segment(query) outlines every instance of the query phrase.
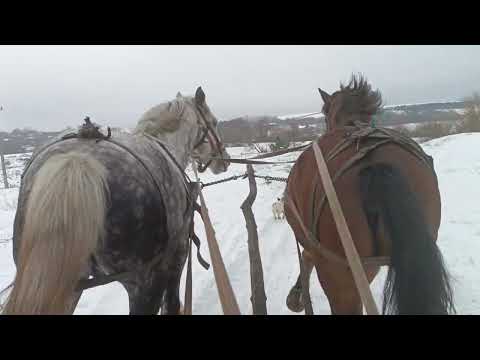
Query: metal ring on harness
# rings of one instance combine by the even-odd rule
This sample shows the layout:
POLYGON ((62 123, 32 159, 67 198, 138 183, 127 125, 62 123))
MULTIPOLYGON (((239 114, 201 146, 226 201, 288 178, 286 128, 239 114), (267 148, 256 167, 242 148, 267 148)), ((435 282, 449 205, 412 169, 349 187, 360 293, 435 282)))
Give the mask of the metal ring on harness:
POLYGON ((207 168, 208 168, 212 161, 211 159, 205 164, 203 164, 199 161, 197 161, 197 168, 200 173, 201 173, 205 172, 207 168))

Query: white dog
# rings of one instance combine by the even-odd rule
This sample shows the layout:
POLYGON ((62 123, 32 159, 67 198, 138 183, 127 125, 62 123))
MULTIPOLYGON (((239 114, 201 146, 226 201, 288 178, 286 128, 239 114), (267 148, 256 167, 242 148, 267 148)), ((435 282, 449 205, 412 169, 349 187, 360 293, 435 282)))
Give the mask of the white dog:
POLYGON ((284 203, 283 199, 277 198, 277 201, 272 205, 272 209, 274 217, 277 221, 277 219, 282 219, 285 217, 284 212, 284 203))

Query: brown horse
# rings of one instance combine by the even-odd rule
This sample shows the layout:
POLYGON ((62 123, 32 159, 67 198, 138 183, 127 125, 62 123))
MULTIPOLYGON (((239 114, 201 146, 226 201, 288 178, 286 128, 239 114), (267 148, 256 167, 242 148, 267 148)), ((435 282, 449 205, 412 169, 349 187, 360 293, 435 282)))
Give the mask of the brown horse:
MULTIPOLYGON (((373 116, 379 112, 382 101, 380 91, 374 91, 362 76, 352 76, 350 83, 331 95, 319 89, 324 103, 322 110, 326 117, 327 132, 316 140, 326 159, 329 170, 350 231, 360 258, 386 256, 391 260, 384 290, 383 314, 445 314, 455 312, 449 278, 439 249, 436 244, 441 214, 440 195, 432 158, 425 154, 416 143, 391 130, 370 126, 373 116)), ((328 299, 332 314, 362 314, 362 304, 350 269, 345 261, 345 255, 330 208, 326 200, 312 148, 310 146, 298 159, 289 176, 286 192, 289 200, 297 209, 302 221, 318 242, 312 247, 290 207, 285 207, 286 218, 293 230, 297 241, 304 247, 303 256, 307 276, 309 280, 314 265, 320 283, 328 299), (316 245, 320 245, 324 251, 319 251, 316 245)), ((287 297, 287 305, 292 311, 299 312, 304 309, 300 276, 287 297)), ((372 282, 381 268, 378 264, 364 265, 368 281, 372 282)))

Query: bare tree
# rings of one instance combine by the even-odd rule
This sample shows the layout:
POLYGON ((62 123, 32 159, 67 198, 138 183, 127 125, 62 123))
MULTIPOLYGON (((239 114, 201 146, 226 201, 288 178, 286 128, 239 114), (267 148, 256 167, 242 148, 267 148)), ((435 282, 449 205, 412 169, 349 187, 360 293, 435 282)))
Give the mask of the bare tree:
POLYGON ((480 95, 477 91, 474 94, 465 100, 466 104, 464 117, 457 128, 457 132, 480 132, 480 95))

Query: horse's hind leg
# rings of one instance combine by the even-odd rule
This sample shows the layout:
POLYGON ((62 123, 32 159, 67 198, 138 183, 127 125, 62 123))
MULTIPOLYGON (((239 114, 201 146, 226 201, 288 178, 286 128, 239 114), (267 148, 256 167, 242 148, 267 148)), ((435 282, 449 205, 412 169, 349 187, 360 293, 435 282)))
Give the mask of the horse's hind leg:
MULTIPOLYGON (((302 283, 301 278, 301 274, 299 274, 297 280, 295 284, 291 289, 287 297, 286 303, 288 308, 293 312, 301 312, 304 310, 305 306, 303 299, 302 283)), ((314 265, 312 260, 305 250, 302 253, 302 258, 305 269, 307 281, 307 291, 309 291, 310 280, 311 274, 313 270, 314 265)))
MULTIPOLYGON (((332 315, 363 315, 363 307, 361 299, 358 292, 350 269, 341 265, 333 264, 326 262, 315 265, 319 281, 329 302, 332 315)), ((371 267, 366 269, 367 280, 370 284, 379 272, 379 267, 371 267)))
POLYGON ((83 292, 84 291, 78 291, 74 293, 72 297, 70 310, 70 314, 73 314, 75 311, 79 301, 83 292))
POLYGON ((183 270, 187 259, 188 251, 188 242, 184 242, 178 249, 174 256, 170 267, 168 271, 168 277, 163 307, 162 308, 162 315, 178 315, 182 313, 180 297, 179 290, 180 292, 180 283, 183 270))
POLYGON ((175 271, 170 277, 167 282, 166 292, 165 294, 164 305, 162 309, 162 315, 176 315, 180 314, 181 309, 181 305, 179 292, 180 288, 180 283, 182 272, 180 268, 180 271, 175 271))
POLYGON ((156 315, 159 313, 162 303, 167 281, 165 274, 155 273, 151 275, 153 278, 143 282, 130 282, 122 283, 128 293, 129 303, 130 315, 156 315))
MULTIPOLYGON (((73 314, 75 311, 79 301, 83 293, 83 290, 78 290, 80 291, 75 291, 71 298, 70 303, 71 301, 70 310, 70 314, 73 314)), ((86 275, 82 277, 81 280, 85 280, 88 279, 88 276, 86 275)))

